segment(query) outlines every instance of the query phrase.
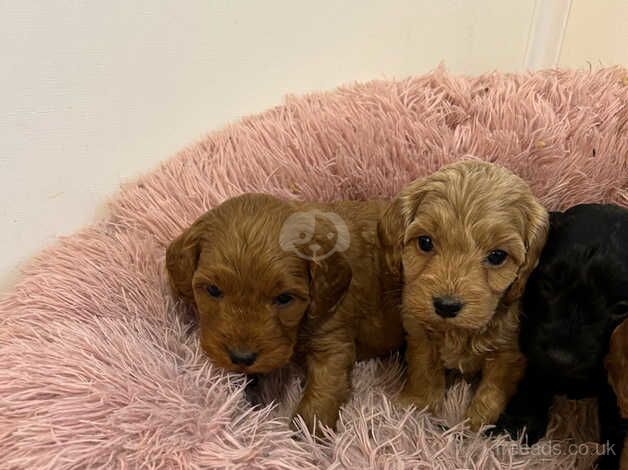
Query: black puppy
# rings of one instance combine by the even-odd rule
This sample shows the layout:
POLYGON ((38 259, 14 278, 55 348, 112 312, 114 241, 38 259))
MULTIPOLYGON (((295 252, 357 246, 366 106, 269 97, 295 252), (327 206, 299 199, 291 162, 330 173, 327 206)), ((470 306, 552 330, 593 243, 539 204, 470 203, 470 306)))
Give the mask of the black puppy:
POLYGON ((628 210, 612 205, 585 204, 574 207, 563 213, 551 213, 548 240, 537 267, 529 279, 522 301, 520 347, 528 361, 526 374, 513 398, 497 424, 497 430, 506 430, 515 437, 526 427, 528 444, 533 444, 545 434, 548 423, 548 412, 554 395, 565 395, 570 399, 598 396, 601 440, 613 444, 614 455, 608 455, 597 462, 607 468, 616 468, 624 439, 615 395, 608 383, 603 361, 608 351, 609 338, 612 332, 628 314, 628 210))

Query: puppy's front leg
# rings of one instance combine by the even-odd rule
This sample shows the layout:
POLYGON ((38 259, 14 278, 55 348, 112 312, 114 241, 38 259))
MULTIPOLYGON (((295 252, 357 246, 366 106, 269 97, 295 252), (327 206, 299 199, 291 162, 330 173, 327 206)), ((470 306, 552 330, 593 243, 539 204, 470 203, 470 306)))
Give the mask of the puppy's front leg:
POLYGON ((399 400, 402 405, 414 405, 420 410, 427 407, 432 412, 438 411, 443 400, 445 392, 445 372, 435 342, 431 341, 426 331, 421 327, 416 327, 408 332, 406 357, 407 367, 407 377, 405 386, 400 395, 399 400))
POLYGON ((553 399, 553 390, 547 388, 547 384, 540 379, 527 374, 519 384, 516 392, 509 402, 496 424, 496 428, 490 431, 493 435, 506 431, 516 440, 525 429, 525 443, 532 446, 546 434, 549 418, 549 412, 553 399))
POLYGON ((466 412, 466 417, 472 430, 477 431, 484 424, 494 424, 506 407, 508 401, 516 391, 517 387, 523 376, 525 368, 525 357, 518 351, 506 351, 492 354, 485 359, 482 369, 482 378, 478 388, 466 412))
POLYGON ((356 358, 354 341, 338 341, 328 340, 321 344, 313 344, 306 358, 306 384, 303 397, 295 413, 301 416, 310 430, 314 430, 314 422, 318 423, 317 427, 320 431, 320 424, 334 428, 338 417, 340 407, 348 398, 351 386, 350 380, 353 364, 356 358))

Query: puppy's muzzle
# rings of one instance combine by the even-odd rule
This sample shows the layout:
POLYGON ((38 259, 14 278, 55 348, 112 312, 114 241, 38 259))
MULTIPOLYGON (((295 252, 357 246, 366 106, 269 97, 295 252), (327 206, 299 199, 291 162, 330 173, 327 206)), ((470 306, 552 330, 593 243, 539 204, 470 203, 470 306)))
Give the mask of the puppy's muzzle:
POLYGON ((228 354, 233 364, 238 365, 247 366, 251 366, 256 361, 257 357, 257 353, 251 351, 243 350, 239 350, 233 349, 235 350, 228 350, 228 354))
POLYGON ((433 304, 436 314, 444 318, 452 318, 457 316, 462 308, 464 304, 458 299, 454 297, 450 296, 443 296, 439 297, 433 297, 433 304))
POLYGON ((550 349, 547 353, 550 359, 556 366, 563 367, 573 366, 577 363, 576 358, 572 353, 566 350, 558 349, 550 349))

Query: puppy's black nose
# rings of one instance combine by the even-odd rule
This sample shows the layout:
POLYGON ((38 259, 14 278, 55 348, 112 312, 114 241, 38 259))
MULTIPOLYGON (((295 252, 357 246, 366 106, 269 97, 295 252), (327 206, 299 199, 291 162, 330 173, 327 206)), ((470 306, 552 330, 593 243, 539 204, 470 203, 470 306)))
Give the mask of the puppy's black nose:
POLYGON ((547 353, 550 359, 554 364, 561 367, 565 367, 570 366, 577 362, 575 356, 570 351, 556 348, 552 348, 547 351, 547 353))
POLYGON ((239 365, 250 366, 255 362, 257 357, 257 353, 245 350, 228 350, 229 356, 233 364, 239 365))
POLYGON ((438 315, 444 318, 451 318, 457 316, 464 304, 459 300, 450 296, 434 297, 433 299, 433 303, 435 311, 438 315))

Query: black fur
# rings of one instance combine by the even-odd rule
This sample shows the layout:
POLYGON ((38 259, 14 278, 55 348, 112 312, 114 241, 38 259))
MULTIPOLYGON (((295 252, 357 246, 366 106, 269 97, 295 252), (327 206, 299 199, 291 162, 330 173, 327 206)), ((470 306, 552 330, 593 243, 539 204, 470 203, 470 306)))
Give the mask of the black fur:
POLYGON ((528 444, 534 443, 545 434, 548 422, 548 411, 554 395, 565 395, 573 399, 598 396, 599 406, 601 441, 615 443, 616 458, 609 454, 597 462, 605 468, 617 468, 625 431, 621 427, 615 394, 608 383, 603 363, 612 331, 628 314, 628 210, 610 205, 587 204, 573 207, 565 213, 551 213, 549 237, 538 266, 529 279, 522 301, 520 346, 528 361, 526 375, 497 425, 497 430, 506 430, 516 437, 526 426, 528 444))

